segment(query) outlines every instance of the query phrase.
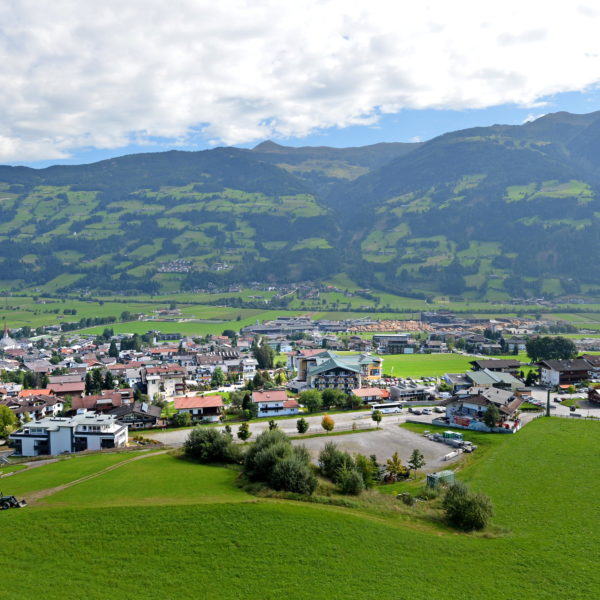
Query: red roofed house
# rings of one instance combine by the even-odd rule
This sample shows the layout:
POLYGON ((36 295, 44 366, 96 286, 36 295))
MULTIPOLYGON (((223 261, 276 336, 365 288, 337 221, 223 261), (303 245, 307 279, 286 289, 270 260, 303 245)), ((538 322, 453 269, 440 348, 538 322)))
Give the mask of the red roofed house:
POLYGON ((193 421, 218 422, 222 415, 223 401, 220 395, 211 395, 210 396, 178 397, 174 398, 174 407, 178 413, 189 413, 193 421))
POLYGON ((273 391, 255 391, 252 395, 252 400, 257 406, 257 416, 261 417, 291 415, 299 414, 299 403, 294 399, 289 399, 285 390, 275 390, 273 391))
POLYGON ((383 389, 376 388, 358 388, 352 390, 352 394, 357 397, 361 399, 363 403, 381 402, 386 396, 389 397, 389 394, 385 394, 383 389))

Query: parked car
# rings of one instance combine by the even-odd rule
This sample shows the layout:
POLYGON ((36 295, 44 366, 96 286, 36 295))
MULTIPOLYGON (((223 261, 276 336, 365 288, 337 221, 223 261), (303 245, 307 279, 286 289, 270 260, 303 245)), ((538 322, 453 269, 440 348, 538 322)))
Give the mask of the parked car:
POLYGON ((422 413, 423 412, 419 409, 413 409, 413 414, 417 415, 421 415, 422 413))
POLYGON ((422 414, 425 415, 431 415, 432 413, 431 409, 427 408, 425 408, 422 410, 422 414))
POLYGON ((437 413, 444 413, 445 411, 443 407, 437 406, 432 410, 437 413))

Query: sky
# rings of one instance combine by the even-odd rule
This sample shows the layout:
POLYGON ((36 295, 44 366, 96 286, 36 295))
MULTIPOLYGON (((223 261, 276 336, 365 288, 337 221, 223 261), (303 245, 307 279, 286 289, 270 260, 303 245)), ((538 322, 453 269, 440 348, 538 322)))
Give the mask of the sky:
POLYGON ((102 0, 4 0, 0 5, 0 164, 39 166, 81 163, 132 153, 172 149, 199 150, 225 145, 251 147, 266 139, 289 145, 357 146, 387 141, 424 141, 448 131, 498 123, 519 124, 551 112, 565 111, 582 113, 600 110, 600 4, 591 0, 520 1, 443 0, 417 3, 404 0, 218 0, 102 0))

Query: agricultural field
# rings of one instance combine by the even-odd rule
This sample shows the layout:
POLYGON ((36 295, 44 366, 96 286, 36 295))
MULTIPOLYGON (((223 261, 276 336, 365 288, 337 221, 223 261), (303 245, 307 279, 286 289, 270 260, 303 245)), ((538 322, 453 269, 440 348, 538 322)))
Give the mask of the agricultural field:
POLYGON ((15 474, 2 483, 7 492, 33 497, 34 493, 95 472, 98 476, 43 497, 26 509, 3 512, 0 544, 10 550, 11 568, 4 571, 2 589, 16 600, 39 598, 41 584, 45 598, 84 597, 95 600, 105 599, 109 586, 111 598, 243 598, 271 599, 368 598, 412 599, 434 596, 441 600, 506 598, 549 599, 553 598, 586 599, 595 597, 600 581, 596 565, 596 540, 600 533, 599 492, 596 482, 600 474, 600 456, 589 452, 600 432, 600 423, 548 418, 536 420, 516 435, 494 436, 477 461, 469 458, 457 476, 492 497, 496 513, 489 534, 458 534, 420 509, 393 508, 393 495, 385 505, 366 501, 353 508, 252 497, 235 486, 236 471, 191 463, 160 453, 131 461, 132 454, 120 455, 121 466, 115 468, 114 455, 74 458, 15 474), (118 576, 114 565, 127 565, 127 576, 118 576), (379 569, 383 555, 394 559, 379 569))

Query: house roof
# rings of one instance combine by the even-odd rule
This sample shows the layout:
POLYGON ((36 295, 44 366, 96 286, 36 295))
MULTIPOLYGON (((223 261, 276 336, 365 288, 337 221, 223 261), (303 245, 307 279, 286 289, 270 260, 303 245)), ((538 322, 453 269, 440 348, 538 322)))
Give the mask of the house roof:
POLYGON ((582 358, 575 358, 577 359, 561 360, 544 360, 536 363, 541 367, 560 372, 577 371, 588 371, 590 368, 590 363, 582 358))
POLYGON ((358 373, 362 372, 361 371, 358 365, 353 365, 336 357, 334 358, 330 358, 324 362, 312 368, 308 371, 310 375, 317 375, 324 372, 338 368, 340 369, 349 370, 358 373))
POLYGON ((287 401, 287 392, 284 390, 273 390, 271 391, 257 391, 253 392, 252 397, 253 402, 257 403, 268 402, 283 402, 287 401))
POLYGON ((297 408, 299 407, 299 403, 294 399, 288 399, 283 402, 283 407, 286 408, 297 408))
POLYGON ((481 369, 492 369, 519 368, 521 365, 521 361, 514 359, 485 359, 481 360, 474 360, 469 363, 481 369))
POLYGON ((176 397, 174 400, 174 406, 176 410, 187 409, 223 407, 223 401, 220 395, 211 395, 209 396, 181 397, 176 397))
POLYGON ((352 390, 352 394, 360 398, 374 396, 383 397, 383 392, 380 388, 376 388, 370 387, 372 388, 360 388, 352 390))
POLYGON ((33 396, 42 395, 50 395, 51 391, 47 388, 43 389, 25 389, 20 391, 18 395, 22 398, 33 396))
POLYGON ((162 410, 159 406, 139 402, 135 402, 131 404, 122 405, 111 410, 108 414, 114 415, 118 418, 133 413, 138 413, 154 417, 155 418, 160 418, 162 410))
POLYGON ((49 390, 54 393, 62 393, 77 392, 81 393, 85 391, 85 383, 81 381, 75 382, 57 383, 49 384, 49 390))

